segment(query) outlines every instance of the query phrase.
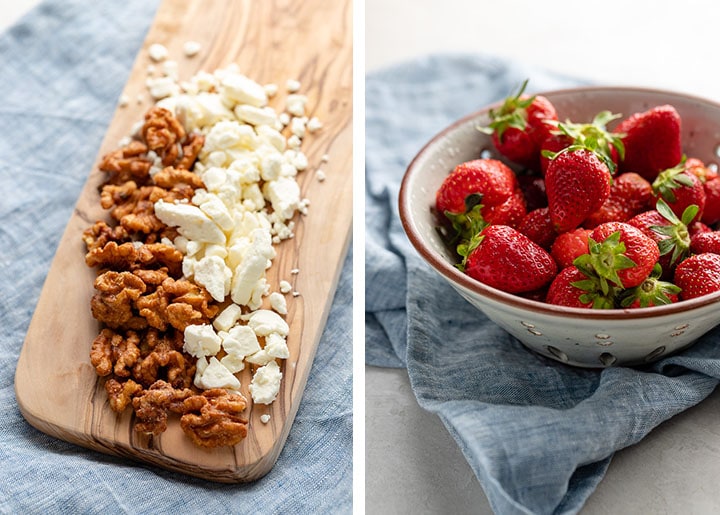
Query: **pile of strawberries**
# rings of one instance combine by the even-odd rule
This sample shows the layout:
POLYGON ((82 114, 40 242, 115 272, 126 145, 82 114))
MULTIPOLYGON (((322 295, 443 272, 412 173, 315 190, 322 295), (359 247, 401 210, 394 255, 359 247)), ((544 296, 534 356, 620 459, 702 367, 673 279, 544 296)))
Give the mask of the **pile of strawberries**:
POLYGON ((473 278, 495 288, 551 304, 602 309, 649 307, 690 299, 720 290, 720 232, 712 229, 720 220, 720 179, 716 170, 694 157, 682 154, 681 119, 673 105, 661 105, 621 120, 611 131, 606 126, 622 116, 603 110, 589 123, 559 122, 556 109, 546 97, 524 95, 525 83, 517 94, 509 96, 499 108, 489 112, 491 123, 480 130, 489 133, 498 152, 524 172, 516 173, 500 160, 485 158, 460 164, 448 175, 436 193, 436 210, 442 220, 441 229, 460 257, 458 267, 473 278))

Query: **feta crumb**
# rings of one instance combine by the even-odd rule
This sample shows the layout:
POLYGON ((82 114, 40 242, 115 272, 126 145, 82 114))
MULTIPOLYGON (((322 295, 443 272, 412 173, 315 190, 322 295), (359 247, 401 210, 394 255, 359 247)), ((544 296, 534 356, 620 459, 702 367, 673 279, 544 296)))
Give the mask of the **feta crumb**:
POLYGON ((189 354, 195 357, 213 356, 219 352, 221 345, 221 339, 215 332, 212 326, 204 324, 200 325, 189 325, 185 328, 184 335, 184 341, 183 350, 189 354))
POLYGON ((239 320, 242 313, 241 307, 236 304, 229 304, 224 310, 217 315, 213 322, 214 328, 219 331, 228 331, 239 320))
POLYGON ((306 96, 297 94, 290 94, 286 99, 286 110, 288 113, 297 117, 301 117, 305 115, 305 106, 308 100, 306 96))
POLYGON ((329 155, 327 154, 323 154, 323 156, 321 158, 321 162, 325 163, 329 162, 329 155))
POLYGON ((289 356, 289 351, 285 337, 282 336, 276 333, 270 333, 265 339, 265 346, 263 350, 270 356, 282 359, 287 359, 289 356))
POLYGON ((290 271, 290 272, 292 275, 296 275, 298 274, 300 270, 297 268, 295 268, 290 271))
POLYGON ((177 204, 165 202, 161 199, 156 202, 154 206, 156 216, 164 223, 169 226, 177 227, 178 232, 189 240, 201 242, 212 243, 225 244, 226 240, 225 234, 222 231, 207 215, 196 206, 185 204, 177 204))
POLYGON ((251 327, 258 336, 266 336, 272 333, 277 333, 283 336, 287 336, 289 332, 289 326, 275 311, 261 309, 253 312, 248 317, 248 326, 251 327))
POLYGON ((194 41, 186 41, 183 46, 183 52, 186 57, 192 57, 196 55, 200 52, 201 48, 201 43, 194 41))
POLYGON ((266 93, 269 98, 273 97, 277 94, 279 89, 277 84, 271 83, 267 84, 265 84, 264 87, 266 93))
POLYGON ((290 79, 286 81, 286 90, 290 93, 295 93, 300 90, 301 86, 301 83, 297 80, 294 79, 290 79))
POLYGON ((316 177, 319 182, 323 182, 326 178, 326 174, 325 173, 322 169, 318 169, 316 172, 316 177))
POLYGON ((240 381, 224 366, 215 357, 211 357, 206 367, 200 373, 200 368, 197 369, 194 381, 195 386, 203 389, 224 388, 234 390, 239 390, 241 386, 240 381))
POLYGON ((269 414, 264 414, 260 416, 260 419, 262 423, 266 424, 270 421, 271 417, 269 414))
POLYGON ((226 265, 224 259, 218 256, 210 255, 212 256, 205 256, 194 264, 193 271, 194 281, 200 285, 204 286, 213 299, 222 303, 230 291, 230 284, 232 276, 232 272, 226 265))
POLYGON ((282 374, 278 365, 275 361, 271 361, 257 370, 254 375, 249 387, 253 400, 257 404, 269 404, 274 401, 279 391, 282 374))
POLYGON ((279 284, 279 289, 282 294, 288 293, 292 290, 292 286, 289 282, 285 280, 281 280, 279 284))
POLYGON ((293 297, 297 297, 301 294, 297 291, 293 291, 292 294, 293 297))
POLYGON ((129 103, 129 96, 125 94, 122 94, 119 98, 118 103, 119 107, 126 107, 129 103))
POLYGON ((307 130, 311 133, 317 132, 317 131, 321 129, 323 125, 317 117, 313 117, 307 122, 306 126, 307 130))
POLYGON ((258 107, 262 107, 267 104, 267 95, 263 86, 240 74, 234 73, 224 77, 221 82, 221 95, 227 99, 236 103, 252 105, 258 107))
POLYGON ((167 58, 168 54, 168 49, 164 45, 156 43, 151 45, 148 49, 148 53, 151 59, 156 62, 162 61, 167 58))
POLYGON ((273 292, 269 297, 270 304, 273 310, 282 315, 287 314, 287 306, 285 298, 282 294, 277 292, 273 292))
POLYGON ((267 350, 263 349, 251 355, 246 357, 245 359, 248 363, 261 366, 266 364, 274 360, 275 358, 269 354, 267 350))
POLYGON ((278 114, 278 119, 280 123, 284 126, 287 126, 290 122, 291 118, 289 114, 285 112, 278 114))

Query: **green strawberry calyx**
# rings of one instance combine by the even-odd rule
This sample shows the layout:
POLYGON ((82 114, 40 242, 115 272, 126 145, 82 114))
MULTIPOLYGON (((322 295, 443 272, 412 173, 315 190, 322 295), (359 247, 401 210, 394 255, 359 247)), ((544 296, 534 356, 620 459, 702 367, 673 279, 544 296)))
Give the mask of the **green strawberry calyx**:
POLYGON ((466 241, 478 233, 488 225, 482 215, 483 204, 481 203, 483 195, 479 193, 475 193, 468 195, 465 199, 465 211, 458 213, 454 213, 446 210, 444 214, 451 223, 455 233, 453 238, 451 239, 451 243, 459 241, 466 241))
MULTIPOLYGON (((624 159, 625 150, 622 138, 625 134, 608 132, 606 125, 616 119, 621 118, 622 114, 614 114, 609 111, 602 111, 593 118, 592 123, 574 123, 567 119, 565 123, 552 121, 546 122, 556 126, 554 134, 567 136, 572 140, 571 147, 584 148, 593 152, 608 166, 611 174, 615 174, 617 167, 612 158, 612 152, 614 147, 620 160, 624 159)), ((558 154, 568 149, 555 153, 545 151, 544 156, 553 159, 558 154)))
POLYGON ((620 307, 628 307, 637 301, 640 307, 648 307, 670 304, 674 301, 668 296, 680 294, 681 288, 672 283, 660 280, 662 273, 662 267, 658 264, 656 264, 650 276, 639 285, 624 291, 620 303, 620 307))
POLYGON ((672 252, 670 263, 671 265, 677 263, 686 257, 690 250, 690 236, 688 227, 699 211, 699 206, 693 204, 688 206, 683 212, 680 219, 677 216, 662 198, 659 198, 656 204, 656 209, 660 215, 668 221, 670 225, 658 225, 650 226, 650 230, 663 237, 658 243, 658 247, 661 255, 665 255, 672 252))
POLYGON ((603 287, 600 278, 591 267, 585 265, 581 259, 577 258, 574 263, 578 270, 587 278, 582 280, 571 282, 572 286, 584 292, 578 297, 583 304, 587 304, 591 303, 593 309, 614 309, 615 288, 609 286, 607 291, 603 291, 603 287))
POLYGON ((459 244, 456 249, 457 253, 463 258, 461 262, 455 266, 462 272, 465 272, 465 268, 469 257, 475 249, 477 249, 486 236, 478 232, 469 239, 459 244))
POLYGON ((625 255, 626 245, 620 240, 622 232, 616 231, 610 235, 602 242, 598 242, 589 236, 588 241, 589 253, 579 256, 573 263, 580 271, 591 270, 598 277, 601 291, 605 295, 609 295, 613 286, 623 288, 622 282, 618 275, 618 271, 635 267, 636 263, 625 255))
POLYGON ((528 84, 528 78, 522 84, 517 93, 506 98, 499 109, 491 109, 489 112, 490 122, 487 127, 477 127, 478 130, 487 134, 496 134, 499 141, 502 141, 503 135, 506 130, 511 127, 523 131, 527 126, 527 108, 535 101, 535 96, 531 96, 526 98, 521 98, 528 84))
POLYGON ((686 159, 684 155, 681 161, 677 166, 661 171, 652 184, 652 188, 655 194, 660 196, 666 201, 671 203, 676 201, 675 190, 684 187, 691 187, 695 184, 690 175, 686 174, 685 163, 686 159))

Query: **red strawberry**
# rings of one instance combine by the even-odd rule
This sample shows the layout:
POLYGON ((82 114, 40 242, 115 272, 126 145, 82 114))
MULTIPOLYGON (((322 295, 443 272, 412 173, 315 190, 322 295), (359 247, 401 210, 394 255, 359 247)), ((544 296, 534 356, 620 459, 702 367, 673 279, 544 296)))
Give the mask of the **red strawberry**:
POLYGON ((702 222, 709 225, 713 225, 720 221, 720 178, 717 177, 705 182, 703 186, 706 198, 705 208, 702 215, 702 222))
POLYGON ((625 154, 620 164, 620 171, 636 172, 651 182, 663 170, 676 166, 682 158, 681 129, 681 119, 675 108, 669 105, 664 105, 652 108, 644 112, 634 114, 620 123, 614 130, 615 133, 623 134, 622 139, 625 149, 625 154))
POLYGON ((640 284, 649 276, 658 260, 660 252, 656 243, 637 228, 623 222, 609 222, 595 228, 588 239, 589 253, 578 258, 575 263, 578 268, 591 267, 600 278, 601 283, 608 282, 615 286, 622 288, 631 288, 640 284))
POLYGON ((518 227, 518 231, 546 250, 550 248, 557 235, 549 215, 547 206, 528 212, 523 219, 518 227))
POLYGON ((720 231, 712 231, 710 232, 704 232, 693 235, 690 242, 690 250, 696 254, 707 253, 720 254, 720 231))
POLYGON ((611 293, 603 293, 596 277, 588 276, 575 266, 570 266, 563 269, 555 278, 549 288, 546 298, 546 302, 552 304, 572 307, 606 309, 614 308, 614 304, 611 293))
POLYGON ((573 123, 569 121, 556 124, 557 128, 553 135, 544 141, 541 150, 541 172, 545 174, 553 155, 566 148, 575 146, 589 149, 595 152, 606 164, 614 175, 617 165, 618 159, 624 157, 624 149, 622 141, 619 135, 607 131, 606 125, 621 115, 615 115, 608 111, 602 111, 596 115, 591 123, 573 123))
POLYGON ((681 288, 680 298, 686 300, 702 296, 720 290, 720 255, 712 253, 703 253, 689 257, 677 266, 674 277, 674 283, 681 288))
POLYGON ((658 306, 677 302, 679 297, 680 288, 672 283, 660 280, 662 269, 657 264, 650 276, 638 286, 624 291, 621 298, 620 307, 636 308, 658 306))
POLYGON ((588 228, 593 228, 600 224, 612 221, 626 221, 647 209, 653 196, 653 192, 651 184, 639 175, 632 172, 628 172, 615 177, 608 198, 598 210, 590 215, 585 221, 583 225, 588 228))
POLYGON ((562 233, 576 228, 592 213, 598 210, 609 196, 612 179, 607 165, 592 151, 585 149, 563 151, 551 161, 546 173, 545 180, 550 216, 558 232, 562 233))
POLYGON ((699 208, 694 220, 701 220, 704 210, 706 202, 706 196, 704 187, 700 180, 693 173, 686 171, 683 163, 672 168, 662 171, 653 182, 652 187, 656 197, 664 199, 676 215, 680 218, 687 207, 694 204, 699 208))
POLYGON ((527 84, 526 80, 516 95, 506 98, 502 106, 496 110, 490 110, 489 115, 491 122, 488 127, 483 129, 486 133, 491 134, 494 145, 501 154, 516 163, 535 170, 539 168, 540 147, 542 143, 549 135, 553 127, 545 122, 557 120, 557 113, 551 102, 543 96, 528 96, 523 94, 527 84))
POLYGON ((688 255, 690 248, 690 236, 688 228, 689 221, 693 219, 697 211, 697 206, 689 206, 680 220, 661 198, 656 205, 656 210, 648 210, 630 219, 627 223, 639 229, 647 236, 651 238, 657 243, 660 253, 659 262, 663 271, 663 277, 670 278, 675 266, 688 255))
POLYGON ((588 238, 591 233, 591 230, 580 228, 561 234, 555 240, 551 248, 551 254, 561 270, 573 264, 574 260, 578 257, 589 252, 588 243, 588 238))
POLYGON ((688 227, 691 239, 695 235, 701 233, 706 232, 710 232, 714 230, 707 225, 701 222, 696 221, 688 227))
POLYGON ((492 287, 511 293, 529 292, 540 289, 551 281, 558 271, 555 262, 547 252, 528 238, 511 227, 503 225, 490 225, 483 230, 458 252, 465 257, 460 267, 469 276, 492 287))
POLYGON ((483 217, 488 224, 508 225, 516 228, 525 215, 526 211, 524 196, 521 190, 518 187, 506 201, 500 204, 492 206, 486 206, 482 211, 483 217))
MULTIPOLYGON (((452 222, 453 226, 462 239, 467 240, 478 232, 485 223, 485 216, 491 211, 507 202, 518 190, 518 185, 514 172, 500 161, 491 159, 479 159, 458 165, 445 179, 436 193, 436 210, 452 222)), ((496 223, 508 222, 498 212, 497 216, 491 216, 496 223)), ((501 210, 514 219, 519 215, 512 209, 501 210)))

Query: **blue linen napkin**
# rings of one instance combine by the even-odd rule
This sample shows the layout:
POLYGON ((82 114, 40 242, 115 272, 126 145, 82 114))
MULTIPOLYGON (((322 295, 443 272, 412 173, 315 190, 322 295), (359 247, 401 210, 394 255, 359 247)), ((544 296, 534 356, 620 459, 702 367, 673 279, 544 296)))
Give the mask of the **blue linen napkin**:
POLYGON ((0 143, 0 393, 0 513, 153 513, 177 511, 184 513, 350 513, 352 508, 352 406, 351 351, 352 255, 348 256, 297 416, 279 460, 269 474, 254 483, 233 485, 214 483, 92 451, 47 436, 30 426, 20 414, 13 391, 14 372, 25 334, 56 247, 93 163, 135 58, 160 1, 97 2, 90 0, 56 0, 43 3, 0 37, 0 126, 4 127, 0 143))
POLYGON ((505 97, 528 77, 531 92, 575 86, 583 82, 517 63, 485 56, 433 55, 371 74, 366 79, 366 364, 407 368, 413 390, 421 407, 438 414, 459 446, 486 493, 494 512, 501 514, 577 513, 604 475, 614 452, 637 442, 661 422, 701 401, 715 389, 720 373, 720 329, 713 330, 685 352, 641 369, 611 368, 600 371, 568 367, 534 354, 472 307, 420 258, 405 236, 399 220, 397 202, 400 180, 411 159, 431 137, 457 118, 505 97))

